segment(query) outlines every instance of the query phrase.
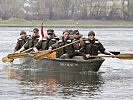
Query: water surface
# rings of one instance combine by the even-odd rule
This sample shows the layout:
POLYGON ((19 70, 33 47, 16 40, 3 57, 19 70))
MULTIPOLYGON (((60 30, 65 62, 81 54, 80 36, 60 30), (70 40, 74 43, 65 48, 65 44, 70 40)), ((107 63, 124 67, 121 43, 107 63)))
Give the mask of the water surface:
MULTIPOLYGON (((132 100, 133 96, 133 64, 133 60, 124 60, 116 58, 105 58, 105 62, 102 65, 100 69, 97 73, 84 73, 80 74, 76 73, 49 72, 38 70, 38 71, 33 69, 27 70, 14 69, 14 68, 7 66, 2 64, 2 61, 0 61, 0 100, 5 100, 3 99, 12 100, 60 100, 64 99, 81 100, 132 100)), ((96 32, 96 37, 103 43, 104 47, 108 50, 116 51, 120 51, 122 53, 133 53, 133 41, 132 43, 133 37, 133 28, 75 28, 77 29, 86 37, 88 33, 88 31, 92 30, 96 32)), ((0 42, 0 58, 7 55, 8 54, 13 52, 17 38, 19 38, 19 33, 21 30, 25 30, 30 36, 32 28, 33 27, 0 27, 0 33, 1 37, 0 42)), ((55 32, 58 36, 62 34, 62 32, 66 29, 54 28, 55 32)), ((44 32, 46 33, 47 27, 44 32)))

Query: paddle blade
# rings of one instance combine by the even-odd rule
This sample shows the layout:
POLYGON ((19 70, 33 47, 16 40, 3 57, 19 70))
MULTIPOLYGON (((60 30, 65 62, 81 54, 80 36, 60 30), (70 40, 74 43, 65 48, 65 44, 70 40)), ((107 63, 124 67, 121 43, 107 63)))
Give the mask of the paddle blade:
POLYGON ((8 57, 10 59, 20 58, 25 56, 29 54, 27 53, 14 53, 12 54, 8 54, 7 58, 8 57))
POLYGON ((39 60, 37 59, 41 59, 45 57, 48 57, 50 53, 49 54, 48 50, 45 50, 45 51, 37 53, 34 55, 34 59, 39 60))
POLYGON ((123 59, 133 59, 133 54, 119 54, 115 56, 116 58, 123 59))
POLYGON ((14 59, 10 59, 7 57, 3 57, 2 60, 3 63, 9 62, 13 62, 14 59))

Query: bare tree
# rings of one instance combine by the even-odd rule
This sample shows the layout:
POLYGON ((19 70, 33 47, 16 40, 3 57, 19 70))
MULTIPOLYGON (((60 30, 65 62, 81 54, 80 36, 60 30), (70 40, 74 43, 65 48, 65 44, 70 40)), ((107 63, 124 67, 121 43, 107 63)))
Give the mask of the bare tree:
POLYGON ((68 19, 72 19, 76 20, 83 19, 87 19, 92 20, 90 19, 99 20, 132 20, 133 18, 133 0, 0 0, 0 18, 5 20, 13 17, 16 18, 24 18, 28 20, 51 20, 68 19))
POLYGON ((0 14, 1 12, 1 18, 4 19, 8 19, 12 17, 18 18, 22 18, 23 16, 22 17, 23 13, 22 8, 22 2, 24 1, 20 0, 0 0, 0 6, 1 4, 0 8, 1 6, 0 14))

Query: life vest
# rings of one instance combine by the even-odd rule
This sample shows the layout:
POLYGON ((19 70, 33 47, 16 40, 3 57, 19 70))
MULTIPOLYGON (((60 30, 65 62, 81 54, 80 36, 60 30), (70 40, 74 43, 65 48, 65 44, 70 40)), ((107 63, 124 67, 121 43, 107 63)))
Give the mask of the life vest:
MULTIPOLYGON (((75 50, 73 45, 68 45, 70 46, 67 46, 57 51, 57 58, 58 58, 62 55, 66 53, 70 55, 75 55, 75 50)), ((58 42, 58 46, 56 47, 60 47, 63 46, 72 42, 72 41, 73 40, 69 39, 64 42, 63 40, 59 40, 58 42)))
POLYGON ((35 46, 39 40, 40 37, 39 36, 34 39, 33 37, 29 37, 27 42, 24 46, 25 49, 27 49, 35 46))
POLYGON ((53 38, 54 39, 48 40, 45 38, 41 41, 41 45, 40 49, 43 50, 47 50, 49 47, 50 46, 56 43, 57 40, 53 38))
POLYGON ((52 52, 52 53, 49 54, 51 55, 48 55, 48 58, 56 58, 56 52, 52 52))
POLYGON ((105 50, 105 49, 101 43, 96 39, 93 41, 91 41, 87 39, 86 41, 85 39, 85 46, 84 50, 83 50, 85 54, 98 55, 98 51, 102 52, 102 54, 105 50))
MULTIPOLYGON (((87 39, 83 41, 85 41, 85 44, 88 44, 93 43, 91 42, 87 39)), ((101 42, 97 41, 99 40, 97 39, 96 38, 93 44, 97 44, 101 42)))

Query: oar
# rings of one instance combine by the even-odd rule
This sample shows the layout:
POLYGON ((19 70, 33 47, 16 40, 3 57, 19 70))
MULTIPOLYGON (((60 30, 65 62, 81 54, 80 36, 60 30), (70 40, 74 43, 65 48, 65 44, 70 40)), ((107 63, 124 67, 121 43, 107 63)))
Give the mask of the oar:
POLYGON ((9 62, 14 62, 12 61, 16 58, 19 58, 25 56, 29 54, 28 52, 32 52, 30 51, 34 48, 30 48, 26 50, 19 53, 15 53, 9 54, 5 57, 2 58, 2 62, 4 63, 9 62))
POLYGON ((10 59, 14 59, 23 57, 29 54, 30 53, 16 53, 12 54, 8 54, 7 57, 10 59))
POLYGON ((7 57, 10 59, 20 58, 29 54, 29 52, 31 52, 33 48, 30 48, 26 50, 19 53, 8 54, 7 57))
POLYGON ((6 56, 7 57, 3 57, 2 60, 3 63, 9 62, 13 62, 14 59, 10 59, 6 56))
MULTIPOLYGON (((48 50, 43 50, 45 51, 42 51, 38 53, 37 52, 34 56, 34 59, 39 60, 37 59, 41 59, 48 56, 50 53, 48 50)), ((78 42, 81 40, 78 40, 73 42, 60 47, 53 50, 51 51, 53 52, 68 46, 78 42)))
POLYGON ((122 59, 133 59, 133 54, 119 54, 114 56, 110 55, 98 56, 90 56, 93 57, 97 57, 95 58, 102 57, 109 57, 122 59))

